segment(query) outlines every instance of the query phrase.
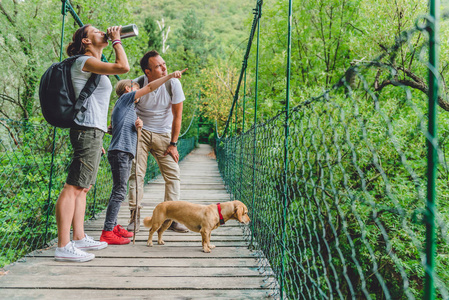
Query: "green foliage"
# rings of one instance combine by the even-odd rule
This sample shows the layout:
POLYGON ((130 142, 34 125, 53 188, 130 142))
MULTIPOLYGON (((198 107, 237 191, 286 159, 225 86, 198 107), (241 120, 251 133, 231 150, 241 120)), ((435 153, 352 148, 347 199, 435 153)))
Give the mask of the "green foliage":
MULTIPOLYGON (((351 67, 361 62, 368 62, 381 54, 386 54, 388 49, 395 43, 396 36, 401 32, 414 26, 416 20, 427 11, 424 1, 382 1, 378 2, 364 1, 311 1, 293 2, 292 31, 290 106, 298 104, 330 87, 351 67)), ((287 27, 287 3, 283 1, 264 1, 260 23, 260 49, 258 91, 258 120, 266 120, 272 117, 285 107, 287 27)), ((412 82, 414 77, 426 81, 426 69, 416 62, 422 59, 425 54, 420 52, 419 48, 423 41, 422 34, 413 41, 414 51, 411 51, 408 45, 403 46, 392 63, 404 85, 407 81, 412 82)), ((247 72, 255 75, 256 57, 256 39, 252 46, 247 72)), ((446 61, 447 53, 446 38, 442 37, 442 73, 447 72, 446 61)), ((377 85, 385 84, 390 73, 383 72, 378 80, 377 85)), ((255 82, 248 88, 250 95, 254 100, 255 82)), ((443 21, 441 34, 446 34, 446 25, 443 21)), ((370 85, 375 85, 375 76, 373 76, 370 85)), ((254 112, 249 102, 250 115, 254 112)), ((254 119, 251 115, 248 119, 254 119)))
POLYGON ((210 55, 214 56, 213 45, 211 45, 213 41, 213 37, 210 32, 208 35, 204 31, 204 21, 198 18, 194 10, 190 10, 183 20, 183 26, 175 32, 176 38, 175 50, 179 47, 185 52, 185 56, 183 58, 186 62, 188 68, 203 69, 207 61, 207 57, 210 55))
POLYGON ((5 117, 11 117, 20 116, 20 118, 27 119, 33 116, 36 110, 34 103, 34 97, 35 91, 38 86, 40 75, 44 69, 40 62, 48 61, 48 56, 55 53, 55 45, 58 42, 52 36, 57 30, 59 22, 58 14, 46 16, 45 12, 55 8, 50 1, 42 1, 32 0, 30 1, 2 1, 0 8, 0 25, 2 32, 0 39, 0 59, 2 63, 0 67, 1 80, 0 87, 0 96, 2 100, 0 107, 0 113, 5 117), (45 21, 43 17, 48 17, 45 21))
POLYGON ((161 52, 162 42, 161 31, 160 31, 156 22, 153 18, 149 16, 149 17, 145 18, 145 21, 143 27, 145 30, 148 36, 148 49, 153 50, 153 49, 159 52, 161 52))
MULTIPOLYGON (((232 50, 235 48, 247 38, 247 30, 244 20, 251 15, 251 10, 254 6, 256 2, 252 0, 239 1, 235 0, 222 1, 218 0, 157 0, 147 3, 142 3, 141 12, 147 13, 157 20, 164 19, 166 25, 171 27, 172 32, 176 32, 183 29, 185 17, 193 11, 199 20, 194 21, 203 23, 203 31, 206 36, 213 34, 215 38, 221 45, 226 46, 230 45, 232 50)), ((168 43, 171 44, 175 43, 179 44, 176 40, 176 35, 169 35, 168 43)))

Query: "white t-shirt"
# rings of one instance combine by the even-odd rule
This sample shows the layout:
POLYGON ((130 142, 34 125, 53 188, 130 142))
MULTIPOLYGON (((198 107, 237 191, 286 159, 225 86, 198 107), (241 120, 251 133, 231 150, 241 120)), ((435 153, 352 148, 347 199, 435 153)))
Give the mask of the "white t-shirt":
MULTIPOLYGON (((151 132, 162 134, 171 132, 173 119, 172 108, 172 104, 177 104, 183 102, 185 98, 182 88, 181 82, 176 78, 171 79, 172 99, 170 96, 165 85, 164 84, 154 91, 146 95, 142 96, 136 107, 136 112, 138 116, 143 122, 143 128, 151 132)), ((144 85, 148 85, 148 79, 145 75, 144 85)))
MULTIPOLYGON (((112 90, 112 85, 109 79, 106 75, 101 75, 99 84, 91 96, 87 98, 84 104, 86 111, 83 113, 80 112, 75 119, 75 123, 82 126, 100 129, 105 132, 107 132, 107 120, 110 98, 112 90)), ((73 63, 71 70, 72 81, 76 98, 78 97, 92 73, 83 71, 82 70, 87 59, 92 58, 92 56, 82 56, 73 63)))

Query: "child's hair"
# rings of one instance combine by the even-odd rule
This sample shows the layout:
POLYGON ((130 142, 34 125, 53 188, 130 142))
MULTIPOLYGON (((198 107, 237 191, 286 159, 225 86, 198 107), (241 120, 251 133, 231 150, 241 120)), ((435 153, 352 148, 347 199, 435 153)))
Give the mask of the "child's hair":
POLYGON ((124 79, 119 81, 118 81, 116 85, 116 93, 119 97, 125 93, 126 91, 126 87, 130 87, 131 88, 135 85, 137 86, 138 84, 134 82, 130 79, 124 79))

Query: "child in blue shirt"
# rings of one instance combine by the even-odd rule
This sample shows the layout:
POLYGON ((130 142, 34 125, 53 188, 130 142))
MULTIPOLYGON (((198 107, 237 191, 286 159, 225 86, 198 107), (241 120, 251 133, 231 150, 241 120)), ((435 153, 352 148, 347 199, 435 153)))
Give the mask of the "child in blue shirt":
POLYGON ((112 139, 108 151, 108 160, 110 164, 113 178, 113 186, 107 209, 104 225, 100 240, 109 244, 128 244, 133 234, 117 224, 117 217, 121 203, 125 199, 127 188, 127 184, 130 173, 132 162, 136 154, 137 136, 137 129, 142 129, 143 123, 137 116, 135 110, 135 105, 139 100, 140 97, 155 90, 171 78, 181 78, 183 72, 188 69, 181 71, 177 71, 153 81, 147 85, 140 89, 138 84, 129 79, 121 80, 116 84, 116 93, 119 97, 114 107, 111 118, 112 132, 112 139))

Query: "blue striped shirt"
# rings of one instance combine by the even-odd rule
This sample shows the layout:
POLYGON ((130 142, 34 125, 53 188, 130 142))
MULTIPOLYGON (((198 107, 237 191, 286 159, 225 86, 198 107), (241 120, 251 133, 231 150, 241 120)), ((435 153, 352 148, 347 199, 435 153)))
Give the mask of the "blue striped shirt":
POLYGON ((136 154, 137 134, 135 124, 137 117, 135 110, 135 106, 134 102, 135 92, 130 92, 122 95, 117 101, 114 107, 111 118, 112 132, 112 139, 108 151, 116 150, 131 153, 134 158, 136 154))

